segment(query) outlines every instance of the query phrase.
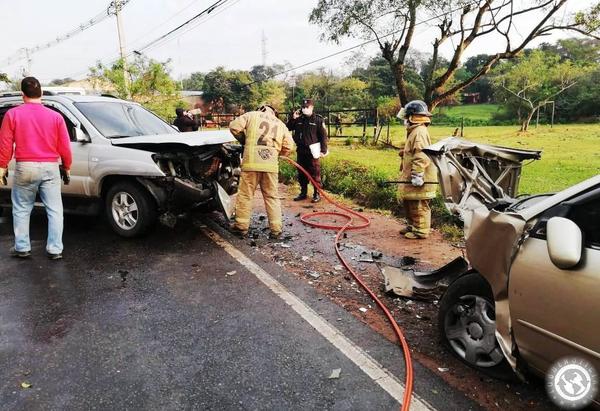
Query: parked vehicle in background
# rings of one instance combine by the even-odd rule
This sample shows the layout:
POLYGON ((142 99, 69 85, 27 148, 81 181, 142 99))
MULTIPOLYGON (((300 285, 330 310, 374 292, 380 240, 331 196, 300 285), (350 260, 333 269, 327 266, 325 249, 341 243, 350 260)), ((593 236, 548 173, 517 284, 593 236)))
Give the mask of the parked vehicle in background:
POLYGON ((586 360, 600 372, 600 250, 600 175, 555 194, 516 197, 522 161, 540 157, 540 152, 497 147, 451 138, 430 146, 427 152, 439 168, 442 195, 451 210, 464 218, 467 254, 471 269, 451 283, 440 302, 438 326, 441 338, 455 355, 470 366, 497 377, 506 377, 514 371, 530 370, 544 376, 555 362, 565 357, 576 357, 586 360))
MULTIPOLYGON (((237 192, 241 160, 241 148, 228 131, 181 133, 139 104, 114 98, 73 94, 65 95, 49 95, 45 94, 42 103, 61 114, 65 119, 71 139, 73 158, 70 184, 62 189, 65 212, 91 215, 105 213, 113 230, 123 237, 134 237, 144 233, 153 226, 159 217, 167 224, 175 224, 177 214, 194 208, 219 209, 231 216, 231 201, 229 196, 237 192)), ((10 207, 10 195, 14 165, 14 160, 9 167, 9 183, 7 187, 0 187, 0 207, 10 207)), ((0 99, 0 122, 7 110, 22 103, 21 98, 14 94, 0 99)))

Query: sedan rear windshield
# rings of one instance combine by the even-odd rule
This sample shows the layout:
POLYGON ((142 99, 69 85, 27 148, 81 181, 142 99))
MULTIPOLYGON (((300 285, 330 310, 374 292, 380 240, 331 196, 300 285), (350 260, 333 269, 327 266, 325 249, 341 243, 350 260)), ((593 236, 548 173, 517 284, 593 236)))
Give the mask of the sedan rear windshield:
POLYGON ((170 134, 178 133, 171 126, 149 111, 138 105, 118 102, 81 102, 75 104, 80 111, 101 134, 107 138, 116 138, 133 137, 147 135, 170 134))

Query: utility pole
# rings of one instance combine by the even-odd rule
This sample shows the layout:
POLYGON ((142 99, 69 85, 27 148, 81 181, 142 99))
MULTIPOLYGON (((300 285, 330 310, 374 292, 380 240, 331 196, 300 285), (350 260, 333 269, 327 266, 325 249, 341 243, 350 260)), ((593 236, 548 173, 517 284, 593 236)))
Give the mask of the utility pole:
POLYGON ((109 6, 109 14, 113 14, 116 16, 117 24, 118 35, 120 56, 122 62, 123 68, 124 83, 125 87, 126 97, 128 98, 130 97, 129 92, 130 89, 129 84, 130 83, 129 78, 126 58, 124 33, 122 21, 121 16, 121 10, 123 6, 123 0, 113 0, 109 6))
POLYGON ((267 37, 264 30, 262 32, 261 45, 262 43, 262 63, 263 67, 266 67, 267 63, 267 58, 268 54, 267 47, 267 37))
POLYGON ((22 73, 23 77, 26 77, 31 75, 32 61, 31 53, 29 48, 24 48, 22 49, 25 55, 26 61, 26 66, 22 68, 22 73))

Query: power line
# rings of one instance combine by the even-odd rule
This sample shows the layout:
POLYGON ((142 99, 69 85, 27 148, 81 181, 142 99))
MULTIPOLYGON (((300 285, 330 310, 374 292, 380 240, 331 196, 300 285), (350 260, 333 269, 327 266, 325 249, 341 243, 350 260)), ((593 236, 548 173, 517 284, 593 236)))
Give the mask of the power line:
MULTIPOLYGON (((182 13, 195 3, 196 3, 200 0, 193 0, 178 11, 162 22, 140 36, 131 42, 132 45, 137 43, 151 33, 152 33, 169 22, 182 13)), ((109 53, 96 61, 104 61, 110 58, 111 64, 118 60, 118 56, 113 57, 114 55, 113 53, 109 53)), ((76 77, 86 74, 90 70, 86 69, 66 76, 67 78, 76 77)), ((129 57, 135 53, 131 52, 126 55, 126 57, 129 57)), ((136 48, 132 46, 132 51, 136 48)))
MULTIPOLYGON (((85 21, 76 27, 48 42, 40 43, 34 46, 22 48, 2 62, 2 66, 8 66, 25 59, 30 60, 32 54, 48 49, 68 40, 73 37, 111 17, 112 14, 111 9, 113 2, 107 8, 90 19, 85 21)), ((121 0, 120 8, 124 6, 132 0, 121 0)))
MULTIPOLYGON (((379 37, 371 39, 339 51, 291 68, 282 71, 271 75, 263 79, 250 82, 243 86, 249 86, 285 74, 328 59, 348 52, 362 47, 369 44, 376 42, 404 31, 404 29, 399 29, 379 37)), ((451 10, 416 23, 415 26, 421 25, 464 9, 464 5, 451 10)), ((472 4, 478 4, 475 0, 472 4)))
POLYGON ((192 0, 185 6, 165 20, 140 36, 135 39, 132 43, 133 44, 137 43, 142 39, 154 32, 159 28, 163 26, 181 14, 188 9, 194 4, 198 2, 200 0, 192 0))
POLYGON ((232 2, 224 6, 215 12, 209 15, 205 15, 203 19, 201 19, 191 26, 182 32, 176 34, 170 38, 164 39, 160 42, 153 45, 152 49, 159 48, 171 41, 180 37, 195 29, 200 25, 221 14, 242 0, 232 0, 232 2))
MULTIPOLYGON (((126 55, 126 58, 131 57, 133 55, 141 55, 143 51, 160 47, 169 42, 185 34, 194 29, 203 23, 217 16, 236 4, 242 0, 233 0, 231 3, 230 0, 220 0, 200 12, 190 19, 171 30, 167 33, 148 43, 142 48, 135 49, 126 55), (175 33, 185 27, 187 29, 182 32, 175 33), (214 13, 212 12, 218 8, 218 10, 214 13)), ((171 20, 177 15, 181 14, 185 10, 183 9, 159 25, 161 26, 171 20)), ((68 77, 77 77, 85 74, 89 71, 85 70, 71 75, 68 77)), ((111 64, 117 61, 119 57, 114 57, 109 60, 111 64)), ((197 0, 190 2, 187 7, 197 1, 197 0)), ((143 36, 134 41, 138 42, 143 36)))
POLYGON ((142 52, 152 47, 159 42, 163 40, 185 27, 189 25, 203 16, 212 13, 216 9, 230 1, 231 0, 218 0, 210 6, 178 26, 147 44, 141 48, 136 51, 142 52))

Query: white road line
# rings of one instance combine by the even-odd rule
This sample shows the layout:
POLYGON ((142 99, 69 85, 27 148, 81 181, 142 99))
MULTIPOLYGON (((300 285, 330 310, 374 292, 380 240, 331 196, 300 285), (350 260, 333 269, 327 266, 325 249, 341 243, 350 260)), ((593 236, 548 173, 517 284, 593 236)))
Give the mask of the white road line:
MULTIPOLYGON (((402 402, 405 386, 400 380, 359 347, 299 298, 288 290, 279 282, 239 250, 210 228, 202 228, 203 233, 226 251, 232 257, 253 274, 273 292, 283 300, 297 313, 374 381, 400 403, 402 402)), ((434 410, 436 409, 424 400, 414 394, 411 403, 411 410, 434 410)))

